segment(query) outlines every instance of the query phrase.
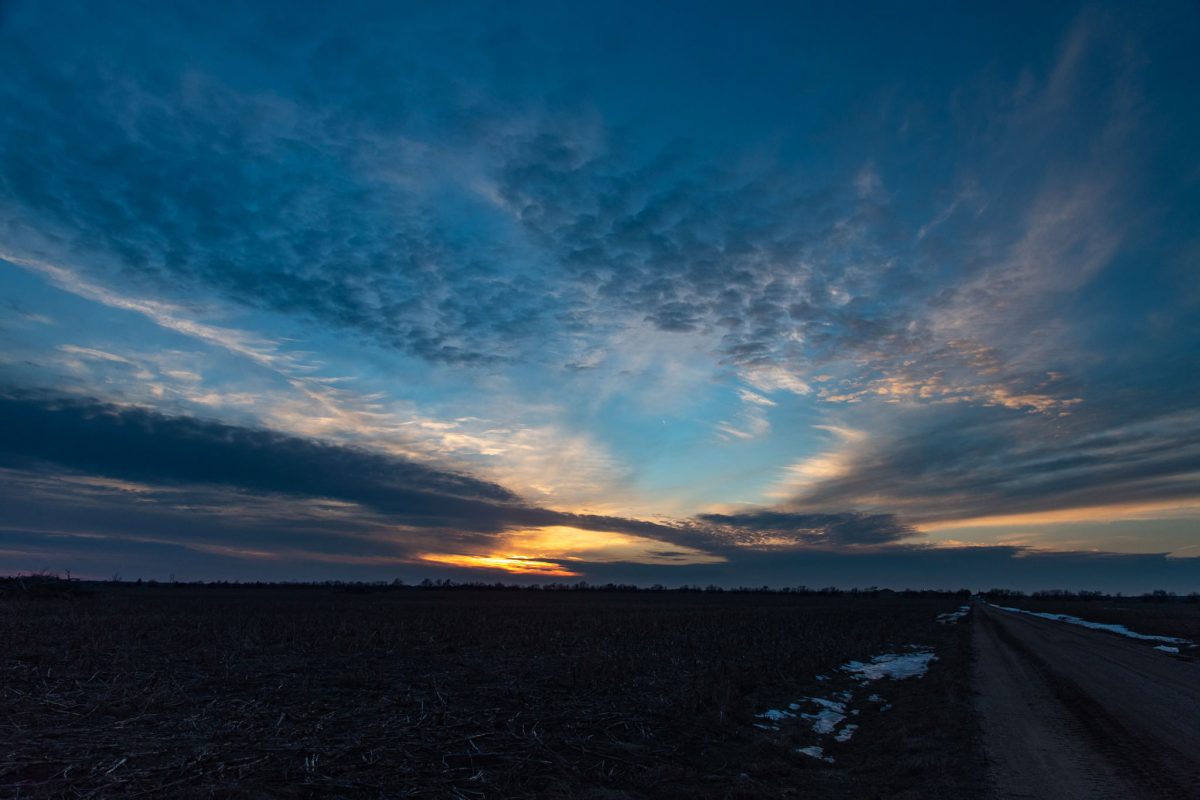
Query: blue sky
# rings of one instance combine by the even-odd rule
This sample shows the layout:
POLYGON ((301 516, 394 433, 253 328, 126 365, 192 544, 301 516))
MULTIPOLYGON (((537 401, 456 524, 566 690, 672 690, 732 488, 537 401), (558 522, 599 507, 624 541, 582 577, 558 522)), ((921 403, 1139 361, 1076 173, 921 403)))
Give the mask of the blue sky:
POLYGON ((1195 5, 908 4, 902 8, 742 4, 175 4, 11 2, 0 7, 0 318, 0 569, 196 578, 556 578, 682 583, 1071 586, 1200 589, 1200 176, 1195 5))

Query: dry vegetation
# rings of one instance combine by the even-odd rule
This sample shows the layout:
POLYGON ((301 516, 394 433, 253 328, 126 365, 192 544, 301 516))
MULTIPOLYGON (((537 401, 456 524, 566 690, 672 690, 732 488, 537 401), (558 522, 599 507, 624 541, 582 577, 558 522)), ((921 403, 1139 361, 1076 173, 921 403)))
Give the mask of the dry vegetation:
POLYGON ((92 586, 93 594, 11 592, 0 598, 0 797, 162 797, 303 796, 342 797, 958 797, 975 795, 978 765, 967 677, 969 626, 937 625, 934 616, 960 604, 957 598, 814 596, 750 593, 558 592, 402 589, 357 593, 314 587, 92 586), (842 663, 914 642, 938 647, 939 659, 927 677, 886 687, 895 709, 863 717, 862 733, 836 751, 835 766, 809 759, 752 725, 754 712, 815 690, 814 676, 842 663))

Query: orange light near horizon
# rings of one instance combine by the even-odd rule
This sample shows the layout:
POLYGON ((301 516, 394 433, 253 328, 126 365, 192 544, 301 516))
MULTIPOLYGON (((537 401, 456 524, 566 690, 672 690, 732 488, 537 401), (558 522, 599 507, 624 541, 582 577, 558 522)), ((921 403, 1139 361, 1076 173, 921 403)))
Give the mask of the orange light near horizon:
POLYGON ((566 526, 548 526, 540 528, 511 531, 499 537, 490 552, 483 554, 426 553, 416 556, 421 561, 468 568, 501 570, 512 574, 539 575, 558 577, 580 577, 583 573, 569 568, 570 562, 687 565, 721 563, 726 560, 723 556, 710 554, 693 547, 668 543, 645 537, 614 531, 591 530, 566 526))
POLYGON ((423 553, 416 557, 423 561, 459 567, 501 570, 513 574, 538 575, 558 577, 579 577, 580 573, 569 570, 562 565, 551 561, 514 556, 487 556, 441 553, 423 553))
POLYGON ((624 562, 629 563, 682 565, 720 563, 725 561, 724 557, 710 554, 694 547, 666 542, 643 536, 615 531, 595 530, 558 525, 512 531, 500 537, 495 553, 513 557, 606 563, 624 562))

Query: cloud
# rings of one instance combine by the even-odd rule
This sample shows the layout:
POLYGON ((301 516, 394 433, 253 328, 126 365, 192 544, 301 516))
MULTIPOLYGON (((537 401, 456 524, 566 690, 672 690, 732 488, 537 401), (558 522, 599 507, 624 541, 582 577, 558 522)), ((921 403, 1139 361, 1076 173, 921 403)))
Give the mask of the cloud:
MULTIPOLYGON (((545 505, 599 508, 621 491, 625 468, 593 437, 552 418, 561 415, 559 409, 541 403, 538 408, 520 407, 499 392, 495 379, 489 386, 488 418, 473 416, 434 417, 380 389, 378 382, 366 389, 354 377, 328 377, 326 364, 285 335, 259 336, 228 326, 202 322, 198 310, 111 290, 85 280, 74 270, 39 260, 15 259, 13 263, 49 280, 56 288, 111 308, 142 316, 163 330, 182 335, 205 347, 185 352, 153 347, 152 341, 134 348, 124 346, 119 354, 75 344, 58 344, 56 353, 39 355, 38 362, 25 361, 26 371, 65 366, 69 375, 42 375, 42 382, 78 385, 78 391, 104 393, 104 399, 125 404, 152 404, 205 415, 218 414, 243 424, 251 422, 298 435, 351 443, 369 441, 372 447, 405 457, 456 461, 458 467, 485 473, 545 505), (238 365, 235 380, 213 378, 229 366, 218 359, 226 353, 262 369, 248 373, 238 365), (524 421, 535 416, 537 425, 524 421)), ((659 369, 664 380, 670 369, 659 369)))
MULTIPOLYGON (((291 514, 286 497, 350 505, 364 520, 352 526, 376 530, 384 526, 494 535, 515 528, 562 526, 672 540, 683 536, 677 527, 634 519, 558 511, 531 505, 504 487, 457 472, 358 447, 337 445, 276 432, 89 400, 9 392, 0 396, 0 466, 42 477, 33 484, 40 491, 73 496, 112 486, 93 482, 96 477, 155 488, 143 500, 161 500, 166 508, 185 513, 190 508, 223 515, 229 492, 241 493, 231 506, 233 517, 242 516, 247 525, 260 516, 271 525, 291 514), (196 498, 215 494, 218 500, 203 502, 196 498), (261 514, 246 506, 264 503, 261 514), (185 494, 160 492, 186 488, 185 494)), ((111 511, 135 517, 142 511, 123 494, 107 497, 121 501, 111 511)), ((325 533, 336 539, 336 528, 325 533)))
POLYGON ((739 543, 763 546, 787 544, 802 545, 819 545, 833 547, 888 544, 918 536, 919 532, 890 514, 867 514, 847 512, 832 514, 808 513, 774 509, 759 509, 731 514, 701 514, 696 518, 702 522, 713 525, 739 543))
MULTIPOLYGON (((1104 554, 1049 554, 1017 547, 913 547, 919 532, 894 514, 759 508, 666 523, 559 512, 529 506, 501 487, 466 476, 355 448, 334 446, 287 435, 82 400, 10 395, 0 398, 0 500, 7 512, 0 533, 1 561, 12 569, 64 568, 102 577, 112 573, 158 575, 166 568, 188 577, 327 577, 330 569, 361 576, 448 574, 464 579, 496 571, 512 575, 662 582, 927 586, 931 585, 1116 587, 1126 590, 1183 586, 1200 560, 1104 554)), ((1155 448, 1131 434, 1098 437, 1090 454, 1097 463, 1155 448)))
POLYGON ((1194 503, 1200 496, 1195 476, 1200 475, 1200 417, 1192 410, 1127 413, 1118 405, 1090 411, 1085 418, 1056 421, 1029 415, 996 416, 987 409, 963 407, 909 412, 891 435, 877 435, 840 453, 837 470, 806 484, 789 502, 803 508, 849 507, 885 509, 917 524, 1063 510, 1156 503, 1194 503))
POLYGON ((760 437, 770 431, 770 423, 767 416, 767 410, 777 404, 769 398, 744 388, 737 391, 742 407, 736 419, 723 421, 717 424, 718 435, 725 440, 731 437, 744 440, 760 437))
POLYGON ((68 469, 120 479, 164 484, 185 483, 228 485, 247 490, 336 498, 366 504, 419 518, 455 517, 455 498, 462 500, 463 513, 475 507, 469 502, 504 503, 517 500, 510 491, 491 483, 354 448, 334 446, 264 430, 250 429, 192 418, 166 416, 146 409, 115 406, 82 400, 20 398, 0 397, 0 453, 10 466, 45 460, 68 469))
POLYGON ((782 478, 768 491, 772 497, 788 499, 829 479, 850 474, 854 464, 855 452, 867 439, 866 432, 833 425, 819 425, 814 427, 833 435, 839 442, 834 447, 790 464, 784 469, 782 478))
POLYGON ((767 365, 747 368, 742 373, 742 377, 752 386, 762 392, 769 393, 779 391, 787 391, 800 396, 809 394, 812 390, 809 384, 794 374, 779 366, 767 365))
MULTIPOLYGON (((187 26, 167 8, 120 25, 80 5, 58 27, 25 7, 1 30, 0 67, 9 75, 0 97, 10 112, 0 124, 0 221, 6 253, 19 262, 87 263, 89 286, 117 276, 166 296, 205 294, 307 320, 435 363, 483 366, 514 362, 582 364, 614 333, 648 323, 664 333, 715 338, 714 358, 735 366, 758 391, 807 394, 818 369, 834 379, 817 393, 825 402, 967 402, 1057 415, 1078 402, 1066 385, 1046 385, 1046 372, 1066 369, 1042 344, 1049 336, 1013 335, 1110 262, 1124 234, 1117 211, 1134 106, 1121 99, 1136 91, 1136 58, 1105 74, 1094 56, 1112 51, 1117 33, 1092 14, 1077 22, 1044 80, 1029 79, 1019 101, 983 113, 985 150, 955 188, 955 202, 924 202, 937 227, 912 225, 882 186, 885 158, 841 157, 822 173, 772 156, 736 159, 701 143, 634 135, 589 106, 563 100, 533 48, 516 65, 448 59, 445 48, 417 47, 432 30, 472 53, 500 21, 483 14, 466 25, 433 14, 406 21, 400 37, 382 34, 395 19, 379 20, 368 32, 314 9, 266 65, 227 41, 276 22, 272 11, 239 10, 218 26, 203 24, 173 52, 159 34, 187 26), (1078 153, 1041 181, 987 182, 988 172, 1035 160, 1026 155, 1067 140, 1078 153), (1082 97, 1100 97, 1099 111, 1079 105, 1082 97)), ((940 189, 900 174, 931 197, 940 189)), ((264 355, 261 343, 232 343, 264 355)), ((834 128, 862 120, 831 119, 834 128)))
MULTIPOLYGON (((455 147, 440 136, 396 135, 383 109, 372 111, 317 79, 318 98, 247 89, 214 74, 222 70, 205 51, 241 25, 235 14, 227 32, 206 31, 181 52, 161 52, 158 25, 171 29, 181 21, 159 13, 119 23, 90 17, 88 6, 76 6, 51 30, 26 7, 3 30, 3 70, 13 78, 0 93, 12 112, 0 126, 0 225, 13 258, 74 262, 78 243, 87 242, 86 262, 94 277, 124 275, 159 293, 212 292, 246 306, 300 316, 438 362, 483 363, 511 356, 505 340, 531 333, 545 313, 526 290, 531 277, 516 269, 521 260, 492 235, 478 248, 453 216, 472 210, 481 217, 467 225, 490 226, 482 201, 471 205, 470 143, 455 147), (83 31, 92 26, 107 33, 102 43, 83 31), (62 138, 40 135, 57 128, 62 138)), ((352 71, 389 52, 378 40, 370 52, 341 66, 352 71)), ((318 73, 330 65, 314 63, 304 67, 318 73)), ((452 105, 447 111, 469 113, 469 107, 452 105)))
POLYGON ((120 293, 88 280, 69 268, 37 258, 29 258, 0 251, 0 259, 42 276, 62 290, 108 307, 136 313, 143 316, 162 328, 226 350, 270 369, 302 369, 306 366, 300 360, 281 351, 278 342, 240 330, 200 322, 186 309, 172 303, 120 293))
MULTIPOLYGON (((11 29, 9 125, 0 127, 0 167, 11 256, 29 261, 42 249, 72 261, 69 240, 88 240, 90 271, 134 276, 161 291, 205 290, 249 306, 307 317, 435 362, 482 364, 539 353, 539 336, 568 319, 596 334, 644 320, 667 332, 721 331, 726 359, 775 370, 771 385, 804 392, 803 381, 785 373, 805 333, 828 326, 880 331, 866 286, 857 286, 858 304, 841 302, 852 266, 841 252, 878 265, 887 259, 856 212, 856 190, 837 191, 792 180, 776 163, 750 171, 715 167, 710 157, 679 144, 644 147, 625 142, 591 112, 568 108, 548 110, 539 90, 503 106, 449 92, 420 114, 398 119, 364 97, 410 107, 426 87, 383 68, 403 47, 371 37, 356 55, 331 35, 317 36, 319 60, 283 77, 312 87, 308 94, 250 91, 206 62, 203 39, 189 62, 159 56, 139 35, 141 25, 113 34, 126 43, 115 63, 96 64, 95 42, 42 41, 46 54, 30 50, 44 33, 34 21, 11 29), (328 58, 349 74, 367 70, 371 81, 359 86, 328 85, 328 58), (69 105, 78 123, 64 128, 57 117, 69 105), (61 129, 68 142, 37 135, 48 128, 61 129), (63 69, 76 74, 69 85, 55 80, 63 69)), ((441 81, 446 66, 427 53, 423 79, 441 81)))
POLYGON ((29 475, 31 490, 78 498, 104 499, 117 520, 122 512, 137 517, 140 505, 159 506, 164 513, 185 513, 190 509, 254 525, 278 526, 296 514, 367 531, 385 526, 511 536, 513 530, 536 528, 574 531, 573 546, 581 547, 589 530, 599 542, 605 537, 636 537, 644 550, 656 539, 698 554, 694 547, 747 546, 783 538, 794 544, 838 546, 882 543, 911 536, 914 532, 891 516, 855 514, 791 514, 767 509, 733 515, 703 515, 691 521, 664 523, 550 510, 533 506, 499 485, 387 454, 279 433, 81 399, 10 393, 0 397, 0 466, 29 475), (293 497, 311 505, 294 508, 273 497, 293 497))

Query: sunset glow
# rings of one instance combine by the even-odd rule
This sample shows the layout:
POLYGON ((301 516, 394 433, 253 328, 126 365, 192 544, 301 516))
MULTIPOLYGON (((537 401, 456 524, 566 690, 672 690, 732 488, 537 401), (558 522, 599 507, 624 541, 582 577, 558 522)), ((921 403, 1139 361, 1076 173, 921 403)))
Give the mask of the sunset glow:
POLYGON ((517 531, 507 534, 499 540, 494 551, 486 555, 472 555, 433 553, 420 553, 419 560, 461 567, 497 569, 516 574, 538 574, 567 577, 585 574, 572 570, 573 562, 601 563, 664 564, 678 565, 723 563, 726 559, 697 549, 612 531, 592 531, 566 526, 551 526, 546 528, 517 531))
POLYGON ((520 575, 538 575, 550 577, 578 577, 581 573, 574 572, 556 563, 517 556, 484 556, 453 554, 423 553, 416 557, 421 561, 458 567, 473 568, 502 571, 506 573, 520 575))

